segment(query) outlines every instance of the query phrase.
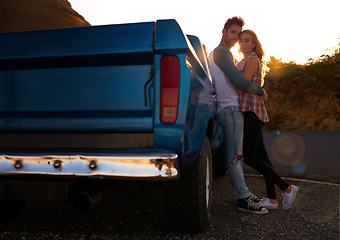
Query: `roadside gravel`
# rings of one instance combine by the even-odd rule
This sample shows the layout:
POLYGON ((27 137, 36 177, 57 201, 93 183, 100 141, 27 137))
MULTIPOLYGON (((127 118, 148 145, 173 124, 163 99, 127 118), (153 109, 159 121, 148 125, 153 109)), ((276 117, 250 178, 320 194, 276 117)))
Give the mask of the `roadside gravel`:
MULTIPOLYGON (((103 202, 86 214, 78 214, 65 203, 53 202, 29 201, 19 218, 7 225, 0 225, 0 239, 27 240, 59 240, 63 239, 68 240, 131 239, 158 239, 162 240, 189 239, 195 240, 202 239, 302 239, 339 239, 339 184, 325 184, 292 180, 290 182, 300 187, 299 195, 294 207, 287 211, 281 209, 270 211, 268 215, 260 216, 237 211, 235 198, 232 191, 229 176, 223 178, 214 179, 213 190, 213 207, 211 225, 205 233, 195 234, 177 233, 168 227, 164 218, 163 199, 160 184, 145 187, 139 186, 123 186, 119 194, 103 202)), ((246 180, 250 189, 259 196, 265 196, 263 177, 247 175, 246 180)), ((278 196, 281 203, 282 198, 278 190, 278 196)))

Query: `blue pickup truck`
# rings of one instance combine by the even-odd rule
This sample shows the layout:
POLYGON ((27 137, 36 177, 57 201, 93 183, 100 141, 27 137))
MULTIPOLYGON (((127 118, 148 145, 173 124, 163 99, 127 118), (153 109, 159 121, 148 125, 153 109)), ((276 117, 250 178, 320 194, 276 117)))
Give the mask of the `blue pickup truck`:
POLYGON ((226 161, 223 155, 223 135, 214 118, 215 108, 214 89, 208 67, 204 46, 196 36, 184 35, 176 20, 160 20, 152 22, 5 33, 0 34, 0 220, 7 221, 21 210, 27 200, 43 199, 74 202, 78 208, 87 208, 93 199, 112 188, 119 180, 163 182, 166 217, 175 228, 195 232, 203 231, 209 225, 212 172, 222 175, 226 172, 226 161))

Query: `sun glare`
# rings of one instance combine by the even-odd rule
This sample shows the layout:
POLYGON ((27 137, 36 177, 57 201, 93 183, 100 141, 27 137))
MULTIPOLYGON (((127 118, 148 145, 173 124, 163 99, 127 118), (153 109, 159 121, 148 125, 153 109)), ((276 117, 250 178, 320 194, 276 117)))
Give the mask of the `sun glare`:
POLYGON ((243 58, 242 52, 241 54, 239 51, 239 45, 238 43, 232 48, 230 49, 232 50, 230 50, 233 55, 236 62, 238 62, 242 60, 243 58))

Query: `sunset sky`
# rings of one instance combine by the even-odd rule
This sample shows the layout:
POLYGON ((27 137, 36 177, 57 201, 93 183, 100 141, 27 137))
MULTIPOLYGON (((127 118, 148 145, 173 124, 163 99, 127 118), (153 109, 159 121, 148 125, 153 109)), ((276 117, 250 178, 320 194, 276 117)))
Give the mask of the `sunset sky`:
POLYGON ((340 0, 334 0, 253 0, 231 1, 212 0, 208 1, 198 0, 174 0, 170 1, 156 0, 68 0, 75 11, 82 15, 91 25, 100 25, 152 21, 159 19, 176 19, 184 33, 198 36, 206 46, 208 52, 212 51, 220 42, 222 29, 225 21, 230 17, 237 16, 243 17, 246 23, 243 29, 251 29, 255 31, 261 41, 267 57, 272 56, 285 62, 294 61, 299 64, 305 63, 311 58, 316 58, 323 54, 331 54, 327 49, 338 48, 340 40, 340 0))

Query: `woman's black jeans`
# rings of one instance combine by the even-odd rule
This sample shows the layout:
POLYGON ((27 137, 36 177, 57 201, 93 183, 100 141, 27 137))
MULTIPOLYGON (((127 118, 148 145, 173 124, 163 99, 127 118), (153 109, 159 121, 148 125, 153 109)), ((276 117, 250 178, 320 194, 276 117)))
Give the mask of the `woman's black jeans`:
POLYGON ((267 193, 267 198, 272 199, 276 199, 275 185, 277 185, 282 191, 286 190, 289 186, 275 171, 267 154, 264 143, 262 129, 265 123, 258 119, 257 115, 253 112, 248 111, 244 113, 244 133, 243 146, 244 162, 248 165, 256 170, 263 175, 265 180, 267 193))

